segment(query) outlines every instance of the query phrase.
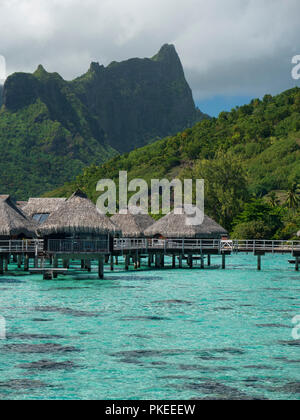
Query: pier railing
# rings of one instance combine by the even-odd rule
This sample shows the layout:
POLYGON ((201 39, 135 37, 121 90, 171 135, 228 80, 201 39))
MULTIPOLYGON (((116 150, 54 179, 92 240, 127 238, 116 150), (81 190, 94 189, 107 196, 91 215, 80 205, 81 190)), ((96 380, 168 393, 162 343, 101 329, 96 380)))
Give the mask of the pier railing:
POLYGON ((135 239, 122 238, 114 240, 114 251, 131 251, 136 250, 151 251, 160 250, 165 252, 172 251, 182 251, 182 253, 194 251, 198 253, 212 252, 216 252, 220 253, 225 252, 246 252, 287 253, 291 253, 295 251, 300 251, 300 241, 282 241, 260 240, 228 240, 206 239, 145 239, 147 238, 135 239))
POLYGON ((0 255, 1 253, 10 254, 33 254, 38 255, 38 253, 43 251, 44 247, 44 241, 42 240, 32 239, 33 240, 27 239, 29 240, 0 240, 0 255))
POLYGON ((104 254, 109 253, 109 242, 107 239, 99 240, 60 240, 52 239, 48 240, 47 247, 48 252, 53 253, 60 254, 58 253, 67 254, 104 254))

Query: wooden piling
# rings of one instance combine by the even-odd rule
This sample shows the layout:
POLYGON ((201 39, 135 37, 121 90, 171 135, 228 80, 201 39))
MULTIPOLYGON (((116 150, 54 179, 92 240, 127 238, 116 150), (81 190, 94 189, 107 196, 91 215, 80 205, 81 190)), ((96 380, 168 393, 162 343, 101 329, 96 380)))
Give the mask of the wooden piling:
POLYGON ((9 258, 10 257, 5 257, 4 260, 4 271, 7 272, 8 272, 9 258))
POLYGON ((160 254, 155 254, 155 268, 159 268, 160 262, 160 254))
POLYGON ((111 253, 110 260, 110 270, 113 271, 114 271, 114 257, 111 253))
POLYGON ((205 258, 202 254, 201 256, 201 262, 200 260, 201 268, 201 269, 205 269, 205 258))
POLYGON ((131 255, 127 254, 125 256, 125 270, 127 271, 129 270, 130 260, 130 256, 131 255))
POLYGON ((295 271, 298 272, 299 272, 299 258, 297 255, 295 265, 295 271))
POLYGON ((22 255, 18 255, 17 259, 17 263, 19 270, 22 266, 22 255))
POLYGON ((222 269, 225 270, 226 268, 226 255, 224 254, 222 254, 222 269))
POLYGON ((176 257, 175 253, 172 257, 172 268, 175 269, 176 267, 176 257))
POLYGON ((26 254, 25 256, 24 263, 24 271, 27 272, 29 271, 29 255, 26 254))
POLYGON ((180 255, 179 258, 179 268, 182 269, 183 267, 183 255, 180 255))
POLYGON ((210 253, 207 257, 207 263, 208 267, 211 267, 211 257, 210 253))
POLYGON ((165 258, 164 254, 161 254, 160 259, 160 268, 164 268, 165 266, 165 258))
POLYGON ((4 260, 3 256, 0 256, 0 275, 3 275, 4 273, 4 268, 3 263, 4 265, 4 260))
POLYGON ((34 260, 34 268, 38 268, 38 265, 39 261, 38 257, 35 257, 34 260))
POLYGON ((86 263, 86 268, 89 273, 91 272, 91 260, 87 260, 86 263))
POLYGON ((257 267, 258 271, 261 271, 262 266, 261 261, 262 260, 261 255, 258 255, 257 258, 257 267))
POLYGON ((53 259, 53 266, 54 268, 58 268, 58 257, 55 255, 53 259))
POLYGON ((98 261, 98 275, 99 279, 104 279, 104 258, 105 257, 101 256, 98 261))
POLYGON ((188 265, 192 270, 193 266, 193 257, 194 256, 190 255, 188 257, 188 265))

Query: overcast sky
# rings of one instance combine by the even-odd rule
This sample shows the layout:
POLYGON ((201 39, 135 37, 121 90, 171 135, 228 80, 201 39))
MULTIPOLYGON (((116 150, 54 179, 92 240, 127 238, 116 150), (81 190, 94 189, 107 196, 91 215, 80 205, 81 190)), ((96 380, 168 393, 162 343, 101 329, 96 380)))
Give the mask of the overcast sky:
POLYGON ((300 54, 300 0, 78 0, 0 0, 0 54, 6 57, 8 74, 14 71, 33 71, 41 62, 48 71, 57 71, 67 79, 71 79, 85 72, 91 61, 98 61, 105 66, 114 60, 118 61, 134 57, 152 57, 164 43, 174 43, 184 65, 187 78, 192 88, 196 102, 203 106, 215 108, 228 102, 229 106, 266 93, 277 93, 300 83, 291 78, 292 56, 300 54))

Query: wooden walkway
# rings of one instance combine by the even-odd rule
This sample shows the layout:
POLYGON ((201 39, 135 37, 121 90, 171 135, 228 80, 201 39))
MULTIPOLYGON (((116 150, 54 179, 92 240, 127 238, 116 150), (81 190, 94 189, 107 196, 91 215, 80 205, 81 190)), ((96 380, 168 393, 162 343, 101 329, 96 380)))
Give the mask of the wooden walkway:
POLYGON ((200 261, 202 270, 205 268, 205 263, 207 259, 207 266, 211 266, 211 256, 216 255, 222 256, 222 269, 226 269, 226 255, 242 253, 250 253, 257 257, 257 267, 260 271, 262 267, 262 257, 266 254, 288 254, 293 257, 296 271, 299 271, 300 255, 300 241, 243 240, 189 239, 149 239, 143 238, 137 239, 115 238, 113 242, 108 240, 50 240, 46 243, 42 240, 12 240, 0 241, 0 275, 7 271, 12 258, 17 262, 20 269, 24 264, 24 271, 43 274, 45 278, 52 278, 60 274, 65 274, 69 268, 70 261, 81 260, 81 268, 90 271, 91 267, 91 261, 98 261, 98 278, 104 278, 104 263, 110 263, 110 269, 114 271, 114 264, 118 262, 118 256, 124 256, 125 262, 125 270, 129 269, 130 264, 133 263, 135 269, 140 268, 142 259, 148 259, 148 268, 154 266, 158 269, 165 268, 165 256, 172 256, 172 268, 183 268, 183 261, 187 261, 187 265, 192 268, 195 261, 200 261), (30 270, 30 259, 34 259, 34 268, 30 270), (62 268, 58 268, 60 259, 62 268))
POLYGON ((283 241, 261 240, 221 240, 175 239, 114 239, 114 251, 125 252, 139 250, 137 251, 151 252, 160 251, 166 253, 178 252, 187 253, 203 254, 242 253, 254 253, 291 254, 296 255, 298 252, 300 254, 300 241, 283 241))

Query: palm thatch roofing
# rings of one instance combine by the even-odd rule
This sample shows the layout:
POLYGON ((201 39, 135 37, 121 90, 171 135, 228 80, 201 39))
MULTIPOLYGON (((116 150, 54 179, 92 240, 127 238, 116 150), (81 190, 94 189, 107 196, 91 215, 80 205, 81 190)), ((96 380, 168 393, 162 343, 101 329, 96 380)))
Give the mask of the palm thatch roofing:
POLYGON ((55 211, 50 215, 46 222, 39 226, 38 233, 41 236, 47 236, 57 234, 67 235, 86 234, 90 234, 101 235, 109 233, 113 234, 119 232, 118 228, 104 214, 100 214, 95 206, 82 191, 78 190, 55 211))
POLYGON ((138 214, 135 208, 129 208, 127 214, 124 214, 121 212, 111 217, 111 221, 121 229, 122 233, 123 238, 133 238, 144 237, 144 231, 156 222, 152 217, 147 214, 138 214))
POLYGON ((66 198, 30 198, 28 202, 22 209, 28 216, 32 217, 36 214, 50 214, 57 210, 61 204, 62 205, 66 200, 66 198))
POLYGON ((29 218, 23 213, 21 209, 17 207, 15 203, 11 200, 9 195, 0 195, 0 237, 11 237, 15 236, 24 235, 24 237, 36 237, 36 233, 37 225, 33 220, 29 218))
POLYGON ((205 215, 203 223, 195 226, 191 226, 187 224, 187 214, 183 208, 181 214, 177 214, 173 211, 148 228, 145 232, 145 237, 152 237, 159 236, 167 238, 196 239, 219 239, 228 235, 228 232, 221 226, 209 217, 205 215))
POLYGON ((25 201, 17 201, 16 204, 19 208, 23 209, 27 204, 29 202, 25 201))

